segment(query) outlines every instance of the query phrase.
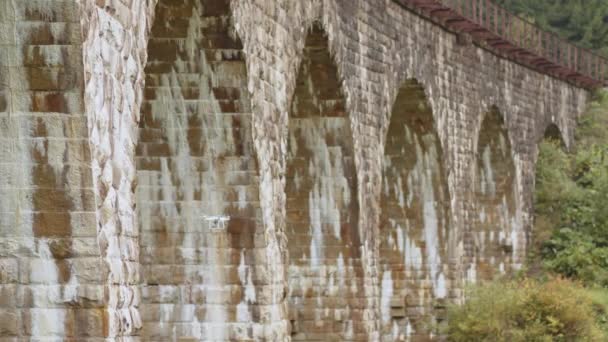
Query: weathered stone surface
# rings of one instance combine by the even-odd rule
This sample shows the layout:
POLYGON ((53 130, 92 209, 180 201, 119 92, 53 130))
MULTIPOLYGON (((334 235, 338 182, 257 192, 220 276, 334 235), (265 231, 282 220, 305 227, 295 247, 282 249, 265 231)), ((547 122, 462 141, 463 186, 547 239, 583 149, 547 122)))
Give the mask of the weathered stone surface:
POLYGON ((0 238, 2 247, 0 262, 0 283, 2 299, 0 305, 0 337, 13 337, 18 340, 69 340, 78 337, 101 337, 105 336, 103 314, 103 288, 98 271, 100 264, 95 228, 95 193, 92 187, 91 160, 83 99, 84 77, 78 7, 75 1, 14 1, 2 0, 0 4, 1 51, 0 68, 0 150, 1 158, 0 207, 0 238))
POLYGON ((443 153, 429 103, 420 84, 409 79, 401 86, 394 105, 384 149, 382 195, 380 202, 382 210, 379 233, 380 247, 379 251, 381 279, 381 310, 384 339, 403 339, 417 331, 424 331, 424 325, 430 321, 443 319, 435 308, 438 302, 458 297, 453 291, 457 286, 457 278, 458 260, 450 259, 450 235, 454 233, 451 229, 450 207, 443 153))
POLYGON ((446 302, 462 300, 463 282, 481 280, 520 268, 530 238, 536 145, 551 125, 570 146, 577 116, 583 111, 588 92, 498 57, 387 0, 149 0, 0 0, 0 339, 60 341, 331 340, 428 340, 422 319, 442 320, 446 302))
POLYGON ((361 260, 361 244, 358 223, 359 208, 356 173, 350 120, 345 111, 345 101, 335 66, 329 53, 327 38, 320 24, 316 22, 307 36, 289 117, 289 128, 286 182, 286 233, 289 258, 288 276, 291 335, 293 340, 313 340, 319 333, 329 340, 367 339, 364 330, 357 329, 365 319, 364 275, 361 260))

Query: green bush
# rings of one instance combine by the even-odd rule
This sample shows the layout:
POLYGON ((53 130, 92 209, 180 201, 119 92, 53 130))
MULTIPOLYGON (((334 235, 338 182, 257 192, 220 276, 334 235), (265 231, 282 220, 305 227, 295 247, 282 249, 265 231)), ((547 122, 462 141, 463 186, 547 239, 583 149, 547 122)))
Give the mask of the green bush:
POLYGON ((530 254, 540 256, 541 260, 531 259, 531 265, 541 264, 545 270, 583 281, 588 285, 608 286, 608 209, 608 122, 608 94, 600 91, 593 100, 587 112, 580 118, 575 137, 575 148, 570 153, 566 153, 559 144, 553 141, 545 141, 540 144, 540 151, 537 166, 535 201, 534 251, 530 254))
POLYGON ((604 247, 599 247, 592 239, 591 235, 565 228, 559 230, 553 234, 552 238, 544 244, 542 252, 545 267, 550 271, 571 278, 578 279, 588 284, 608 285, 608 248, 604 247))
POLYGON ((588 295, 591 299, 593 303, 594 309, 596 313, 596 321, 600 324, 602 329, 605 336, 608 336, 608 289, 601 287, 595 287, 586 289, 588 295))
POLYGON ((593 298, 584 288, 568 280, 554 279, 544 283, 529 279, 515 281, 497 281, 469 289, 468 301, 463 306, 451 306, 448 311, 448 323, 447 334, 450 341, 458 342, 481 341, 503 342, 556 341, 602 341, 606 340, 593 298))

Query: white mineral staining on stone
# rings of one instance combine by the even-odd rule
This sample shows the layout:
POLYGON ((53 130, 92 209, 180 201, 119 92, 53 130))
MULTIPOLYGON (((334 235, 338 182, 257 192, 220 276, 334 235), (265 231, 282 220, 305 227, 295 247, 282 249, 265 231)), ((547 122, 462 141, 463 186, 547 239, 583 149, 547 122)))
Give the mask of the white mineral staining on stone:
MULTIPOLYGON (((516 267, 517 259, 518 239, 523 238, 519 233, 523 228, 523 222, 518 219, 521 211, 518 196, 517 171, 511 150, 506 130, 499 113, 494 110, 486 115, 480 131, 479 152, 477 163, 477 195, 479 199, 478 209, 479 222, 474 234, 474 239, 477 250, 476 260, 473 264, 481 262, 492 266, 495 272, 504 273, 516 267)), ((472 271, 476 269, 476 265, 468 265, 467 277, 470 282, 473 276, 488 276, 472 271)))
MULTIPOLYGON (((385 225, 380 233, 384 241, 380 256, 385 268, 390 267, 394 301, 402 301, 406 311, 413 309, 418 310, 426 314, 432 314, 433 299, 447 297, 450 284, 448 271, 445 264, 448 238, 447 182, 443 170, 443 159, 439 140, 434 130, 433 117, 428 104, 418 98, 425 95, 418 85, 410 83, 401 90, 395 103, 388 133, 383 166, 384 176, 382 206, 385 225)), ((413 331, 413 326, 421 322, 395 317, 387 317, 383 314, 382 318, 384 335, 395 340, 405 340, 413 331)), ((387 300, 384 289, 386 278, 381 278, 381 313, 388 313, 387 300)))
POLYGON ((488 145, 484 147, 482 155, 483 164, 483 168, 484 169, 480 170, 481 174, 481 189, 482 193, 491 196, 496 196, 496 180, 495 182, 493 171, 491 159, 491 146, 488 145))
POLYGON ((406 236, 405 243, 404 251, 405 249, 404 260, 404 265, 411 267, 417 271, 421 271, 423 264, 423 259, 422 252, 421 248, 417 246, 415 241, 406 236))
POLYGON ((435 282, 434 289, 434 293, 436 298, 445 298, 447 295, 447 287, 445 277, 442 272, 437 276, 436 284, 435 282))
MULTIPOLYGON (((297 122, 292 124, 297 126, 303 141, 301 148, 313 150, 312 157, 308 162, 308 177, 314 178, 314 184, 309 193, 308 205, 310 228, 312 237, 310 247, 310 259, 311 267, 318 267, 324 256, 324 235, 331 234, 340 241, 341 213, 341 208, 349 207, 351 194, 348 180, 344 177, 345 173, 343 163, 344 157, 340 147, 329 146, 324 143, 325 137, 334 132, 340 132, 344 130, 344 125, 349 123, 343 119, 336 119, 324 118, 322 119, 291 119, 297 122), (323 231, 326 226, 331 227, 331 231, 323 231)), ((298 150, 297 144, 290 144, 290 154, 295 156, 298 150)))
POLYGON ((477 264, 475 263, 471 263, 468 268, 467 271, 467 275, 466 280, 471 283, 476 283, 478 279, 477 276, 477 264))
POLYGON ((30 319, 32 323, 32 336, 55 336, 57 337, 64 336, 65 318, 65 311, 57 308, 47 308, 45 309, 35 308, 30 310, 30 319))
MULTIPOLYGON (((440 246, 439 237, 439 228, 438 215, 436 209, 437 203, 435 197, 436 185, 433 184, 434 174, 440 173, 440 168, 435 144, 427 144, 428 148, 425 154, 417 137, 415 140, 416 163, 410 174, 412 180, 412 184, 416 184, 420 188, 414 188, 417 196, 422 203, 422 210, 424 240, 426 244, 425 253, 425 263, 429 268, 430 276, 436 296, 438 293, 441 259, 439 251, 440 246)), ((432 137, 421 137, 427 140, 432 137)))
MULTIPOLYGON (((251 304, 256 303, 256 289, 253 283, 253 268, 245 263, 246 250, 242 248, 239 266, 233 265, 228 252, 233 253, 241 241, 248 241, 253 231, 241 222, 258 220, 250 206, 257 206, 257 200, 251 193, 257 194, 257 171, 250 168, 254 163, 248 134, 250 130, 249 98, 245 89, 246 71, 239 50, 220 49, 210 54, 209 44, 216 44, 213 37, 209 38, 204 36, 214 24, 221 30, 226 30, 230 20, 228 16, 210 17, 205 15, 205 2, 194 2, 193 15, 189 18, 186 39, 176 39, 177 49, 171 71, 154 75, 159 84, 154 86, 155 96, 150 102, 152 118, 159 124, 169 149, 169 157, 160 157, 161 172, 140 171, 140 184, 152 190, 139 192, 139 200, 160 206, 161 213, 151 213, 164 219, 163 228, 169 237, 176 240, 177 260, 184 259, 184 276, 184 283, 168 284, 191 291, 197 302, 195 306, 204 307, 204 310, 190 310, 187 297, 179 299, 175 306, 167 307, 168 314, 160 319, 174 327, 179 321, 189 322, 195 334, 209 340, 223 340, 229 338, 231 329, 226 329, 226 324, 250 323, 253 317, 251 304), (240 97, 229 103, 234 109, 221 107, 228 102, 217 93, 231 95, 239 93, 240 97), (235 280, 244 290, 239 302, 233 302, 235 280), (198 94, 195 99, 186 93, 198 94), (157 194, 160 186, 162 190, 160 198, 157 194)), ((155 230, 158 223, 143 219, 142 228, 150 242, 147 248, 152 254, 156 253, 155 234, 162 235, 155 230)), ((263 198, 265 190, 262 186, 259 190, 263 198)), ((178 337, 185 337, 184 332, 178 332, 178 337)), ((140 209, 144 216, 147 209, 140 209)))
POLYGON ((390 270, 384 270, 382 278, 381 289, 381 310, 382 320, 384 324, 390 323, 391 319, 391 301, 393 297, 393 286, 392 275, 390 270))
POLYGON ((399 251, 399 252, 403 254, 405 246, 404 230, 401 226, 397 225, 396 229, 397 235, 397 248, 399 251))
POLYGON ((256 302, 256 297, 255 288, 253 284, 252 275, 251 271, 248 266, 245 265, 245 260, 244 249, 241 253, 240 262, 238 269, 239 278, 244 289, 245 294, 241 302, 237 306, 237 321, 242 322, 251 322, 251 314, 250 309, 248 305, 256 302))
POLYGON ((414 330, 409 319, 407 321, 405 332, 406 337, 409 338, 414 332, 414 330))

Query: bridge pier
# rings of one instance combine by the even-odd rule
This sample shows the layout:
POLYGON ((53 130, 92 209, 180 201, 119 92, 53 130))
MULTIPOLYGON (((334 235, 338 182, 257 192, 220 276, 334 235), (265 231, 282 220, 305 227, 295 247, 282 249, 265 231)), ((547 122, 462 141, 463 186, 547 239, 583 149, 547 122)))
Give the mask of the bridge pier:
POLYGON ((428 340, 433 334, 422 322, 442 322, 447 302, 463 300, 463 284, 516 270, 523 262, 530 236, 536 145, 550 124, 559 128, 568 147, 589 94, 589 90, 500 56, 475 41, 463 46, 454 32, 392 1, 313 0, 309 1, 229 0, 0 1, 0 283, 0 338, 82 341, 317 340, 428 340))

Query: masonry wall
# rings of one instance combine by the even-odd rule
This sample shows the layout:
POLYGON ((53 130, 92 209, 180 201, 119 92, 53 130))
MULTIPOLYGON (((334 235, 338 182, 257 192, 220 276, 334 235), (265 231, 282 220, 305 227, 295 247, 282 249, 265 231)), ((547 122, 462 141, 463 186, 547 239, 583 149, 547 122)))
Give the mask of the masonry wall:
POLYGON ((163 341, 187 338, 199 340, 247 340, 259 336, 250 329, 251 323, 261 321, 266 307, 257 305, 258 299, 264 299, 264 287, 268 285, 264 265, 266 261, 259 203, 259 189, 258 165, 252 142, 250 97, 247 87, 247 70, 240 40, 234 35, 229 1, 192 1, 178 2, 160 0, 156 8, 156 19, 148 45, 149 56, 145 71, 146 81, 136 156, 137 178, 137 206, 141 239, 143 338, 147 341, 163 341))
POLYGON ((472 218, 473 223, 469 232, 473 247, 467 251, 472 260, 471 265, 467 272, 467 279, 471 281, 484 280, 490 280, 500 275, 510 274, 524 263, 522 251, 527 247, 521 243, 526 243, 527 239, 521 221, 521 215, 517 210, 515 201, 518 196, 518 188, 515 182, 516 170, 511 154, 511 143, 501 114, 496 108, 492 108, 484 115, 478 140, 474 179, 470 197, 477 205, 478 216, 472 218))
POLYGON ((107 332, 102 281, 98 271, 100 263, 96 232, 95 197, 92 183, 91 158, 83 97, 84 83, 82 63, 82 45, 77 4, 72 1, 0 1, 0 308, 0 336, 7 340, 43 339, 49 341, 100 340, 107 332))
POLYGON ((419 322, 425 316, 441 321, 445 301, 462 301, 462 284, 520 268, 530 239, 536 145, 550 124, 559 127, 566 145, 571 145, 576 119, 586 103, 588 92, 498 57, 387 0, 297 0, 169 1, 120 0, 46 1, 0 0, 0 173, 0 265, 1 315, 11 319, 1 319, 0 336, 11 339, 87 340, 103 336, 116 340, 312 339, 325 332, 343 340, 409 340, 431 337, 419 322), (326 251, 311 264, 312 250, 317 254, 321 235, 338 257, 326 251), (390 219, 411 223, 402 242, 390 219), (322 201, 331 192, 341 195, 336 208, 322 201), (411 176, 411 184, 393 166, 401 163, 411 176), (307 92, 314 95, 305 111, 299 108, 307 92), (299 118, 307 109, 324 119, 299 118), (416 84, 410 95, 401 94, 404 84, 416 84), (311 282, 305 292, 293 279, 311 282), (294 226, 292 207, 303 213, 294 226), (308 159, 310 171, 296 162, 308 159), (315 78, 334 90, 320 89, 315 78), (345 301, 318 300, 341 296, 345 301), (295 184, 311 186, 306 192, 295 184))
POLYGON ((359 208, 352 135, 349 118, 345 111, 345 103, 336 68, 329 54, 326 34, 319 23, 314 23, 306 38, 303 58, 298 73, 295 92, 289 115, 289 132, 286 181, 286 230, 288 258, 288 301, 292 340, 340 340, 367 339, 366 332, 358 323, 365 320, 364 314, 365 304, 361 292, 364 276, 362 271, 360 233, 358 228, 359 208))
POLYGON ((382 330, 383 337, 387 340, 418 336, 428 322, 445 320, 446 303, 458 298, 453 289, 458 286, 458 265, 448 258, 451 221, 446 174, 443 163, 443 155, 429 103, 420 84, 413 80, 407 80, 401 86, 394 105, 386 138, 382 168, 383 173, 379 238, 379 264, 381 275, 381 298, 382 330))

